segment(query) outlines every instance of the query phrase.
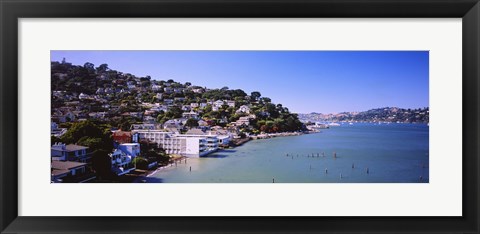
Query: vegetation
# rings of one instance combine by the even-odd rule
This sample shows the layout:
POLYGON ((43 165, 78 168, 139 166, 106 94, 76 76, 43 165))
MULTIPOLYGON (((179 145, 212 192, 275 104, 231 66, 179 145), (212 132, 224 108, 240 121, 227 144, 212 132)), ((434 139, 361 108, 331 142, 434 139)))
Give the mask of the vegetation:
MULTIPOLYGON (((251 92, 249 96, 242 89, 232 89, 225 87, 218 89, 211 89, 193 85, 189 82, 182 84, 171 79, 166 81, 162 80, 153 80, 150 76, 140 77, 110 69, 107 64, 102 64, 97 67, 93 64, 88 62, 81 66, 73 65, 64 61, 51 63, 52 77, 52 90, 60 90, 75 98, 81 93, 93 96, 102 96, 98 98, 81 100, 83 112, 88 113, 95 111, 106 111, 111 118, 107 118, 103 123, 123 130, 129 130, 132 123, 142 122, 142 118, 127 116, 131 112, 144 112, 147 108, 143 107, 142 103, 169 105, 168 111, 157 111, 151 114, 157 123, 162 124, 169 120, 181 118, 183 113, 182 106, 189 105, 193 103, 209 103, 204 107, 196 107, 191 109, 199 114, 199 118, 205 120, 212 126, 217 125, 223 127, 228 127, 229 123, 237 121, 241 117, 253 115, 249 125, 239 126, 239 131, 247 133, 304 131, 305 127, 299 120, 297 115, 289 112, 288 108, 284 107, 280 104, 274 104, 270 98, 264 97, 257 91, 251 92), (225 103, 216 109, 211 103, 218 100, 228 100, 234 102, 234 107, 225 103), (250 106, 250 113, 238 113, 237 109, 243 105, 250 106), (172 100, 174 104, 169 104, 166 100, 172 100), (96 93, 99 89, 103 90, 100 94, 96 93), (107 100, 108 108, 104 105, 107 100)), ((52 100, 52 108, 64 106, 65 100, 53 95, 52 100)), ((184 127, 190 128, 198 126, 198 121, 188 120, 184 127)), ((91 139, 83 142, 92 145, 100 142, 91 139)))

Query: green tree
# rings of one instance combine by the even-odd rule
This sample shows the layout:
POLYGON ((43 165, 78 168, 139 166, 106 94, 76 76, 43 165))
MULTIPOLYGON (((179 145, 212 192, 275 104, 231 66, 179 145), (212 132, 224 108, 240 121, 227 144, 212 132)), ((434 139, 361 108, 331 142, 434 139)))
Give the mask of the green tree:
POLYGON ((257 91, 253 91, 252 93, 251 91, 251 97, 252 101, 256 101, 261 97, 261 93, 257 91))
POLYGON ((137 156, 139 157, 135 157, 132 162, 135 166, 138 169, 147 170, 148 168, 148 164, 149 164, 147 159, 142 157, 141 157, 137 156))
POLYGON ((89 149, 93 151, 102 149, 108 152, 111 152, 113 148, 113 142, 111 138, 111 134, 105 129, 100 128, 99 126, 94 123, 90 121, 84 121, 78 122, 73 124, 61 138, 62 141, 66 143, 73 144, 81 143, 86 144, 90 144, 93 148, 89 149))
POLYGON ((185 125, 186 127, 190 127, 190 128, 199 126, 198 121, 198 120, 191 118, 190 118, 186 121, 185 125))

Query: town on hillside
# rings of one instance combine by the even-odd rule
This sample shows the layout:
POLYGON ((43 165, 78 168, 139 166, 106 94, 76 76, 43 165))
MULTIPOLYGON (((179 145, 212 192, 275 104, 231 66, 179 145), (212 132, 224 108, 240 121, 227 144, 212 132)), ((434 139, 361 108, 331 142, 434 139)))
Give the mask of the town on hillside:
POLYGON ((384 108, 378 108, 360 112, 344 112, 332 114, 313 113, 303 114, 298 114, 299 119, 303 122, 308 123, 309 122, 313 123, 318 122, 358 122, 381 123, 418 123, 429 124, 429 107, 413 109, 409 109, 394 107, 386 107, 384 108))
POLYGON ((173 80, 156 80, 149 76, 141 77, 110 69, 107 64, 102 64, 97 67, 93 64, 74 65, 64 60, 60 62, 51 62, 51 183, 100 182, 132 182, 140 175, 144 175, 150 171, 175 163, 187 163, 189 157, 202 157, 223 148, 235 147, 251 139, 279 136, 296 135, 308 132, 305 124, 300 121, 297 114, 292 113, 281 104, 275 104, 269 97, 262 97, 260 92, 256 91, 247 94, 243 90, 224 87, 220 89, 212 89, 189 83, 180 83, 173 80))

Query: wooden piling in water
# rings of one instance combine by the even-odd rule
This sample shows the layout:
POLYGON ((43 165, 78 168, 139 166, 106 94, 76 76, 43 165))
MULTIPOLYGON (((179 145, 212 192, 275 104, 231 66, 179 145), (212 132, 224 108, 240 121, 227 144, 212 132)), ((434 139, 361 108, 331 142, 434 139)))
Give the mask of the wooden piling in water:
POLYGON ((189 169, 190 171, 190 173, 192 169, 191 165, 189 169))

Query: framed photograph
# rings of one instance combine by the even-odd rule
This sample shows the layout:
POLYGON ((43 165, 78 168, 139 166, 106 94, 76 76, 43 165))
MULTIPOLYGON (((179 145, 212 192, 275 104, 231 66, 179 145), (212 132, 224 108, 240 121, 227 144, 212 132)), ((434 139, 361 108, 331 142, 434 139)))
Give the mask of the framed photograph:
POLYGON ((347 232, 429 232, 478 233, 479 49, 479 1, 388 1, 212 1, 38 1, 1 1, 1 112, 0 125, 1 233, 106 233, 307 232, 324 233, 347 232))

